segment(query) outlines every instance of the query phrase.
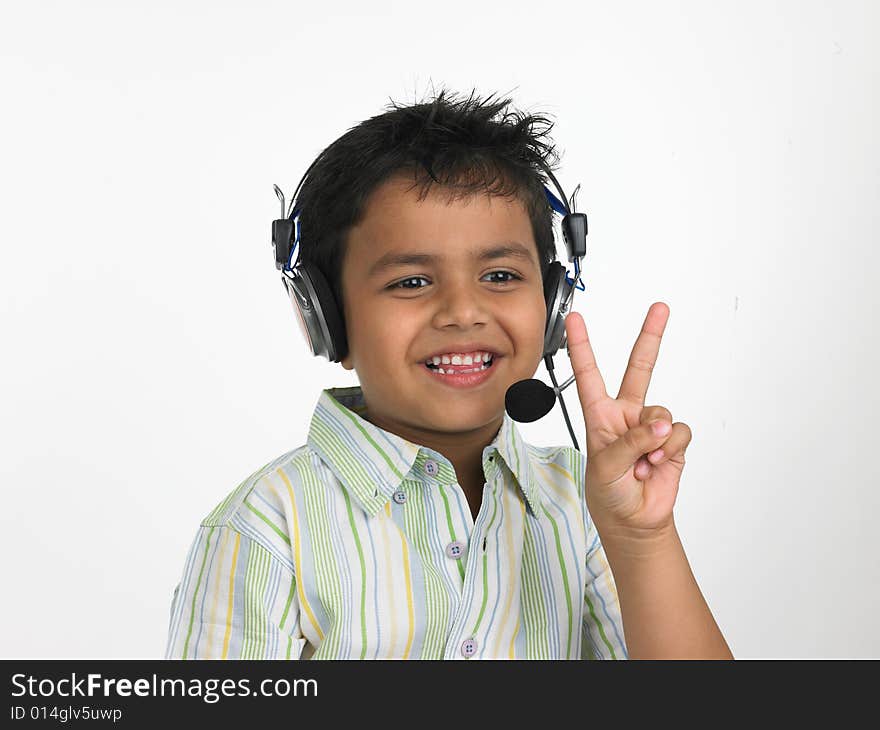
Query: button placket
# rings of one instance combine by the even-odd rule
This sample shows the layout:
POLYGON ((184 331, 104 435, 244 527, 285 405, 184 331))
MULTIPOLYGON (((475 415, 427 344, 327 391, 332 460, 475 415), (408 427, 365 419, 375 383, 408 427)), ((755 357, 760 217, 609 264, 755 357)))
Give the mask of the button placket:
MULTIPOLYGON (((473 625, 466 629, 466 625, 475 617, 474 602, 479 603, 481 599, 479 590, 473 591, 474 586, 480 586, 477 575, 480 556, 480 544, 485 541, 484 532, 490 510, 480 510, 472 528, 469 539, 465 544, 478 546, 473 550, 468 550, 467 557, 464 563, 465 575, 460 596, 473 595, 470 603, 459 602, 455 612, 455 618, 448 636, 450 640, 444 655, 446 659, 454 659, 457 653, 465 658, 469 658, 477 653, 479 645, 476 637, 467 635, 473 630, 473 625), (465 646, 469 647, 469 654, 465 654, 465 646), (455 641, 459 641, 457 650, 456 645, 455 641), (479 544, 473 541, 479 539, 479 544)), ((484 484, 484 493, 493 489, 491 478, 488 474, 489 481, 484 484)), ((463 491, 459 487, 457 498, 465 500, 463 491)))

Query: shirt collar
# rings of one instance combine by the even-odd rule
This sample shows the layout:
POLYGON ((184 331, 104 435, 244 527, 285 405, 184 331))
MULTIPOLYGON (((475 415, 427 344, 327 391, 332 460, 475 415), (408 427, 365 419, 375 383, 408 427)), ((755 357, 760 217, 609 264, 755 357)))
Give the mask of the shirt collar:
MULTIPOLYGON (((455 474, 451 462, 439 452, 412 442, 376 426, 362 416, 366 409, 361 386, 324 389, 319 397, 312 416, 307 442, 369 515, 374 515, 382 509, 406 477, 430 484, 439 483, 448 484, 455 483, 455 474)), ((492 442, 484 448, 482 456, 484 472, 488 476, 496 470, 498 456, 513 475, 533 513, 540 514, 541 503, 538 483, 534 476, 528 444, 523 439, 514 422, 505 411, 501 427, 492 442)))

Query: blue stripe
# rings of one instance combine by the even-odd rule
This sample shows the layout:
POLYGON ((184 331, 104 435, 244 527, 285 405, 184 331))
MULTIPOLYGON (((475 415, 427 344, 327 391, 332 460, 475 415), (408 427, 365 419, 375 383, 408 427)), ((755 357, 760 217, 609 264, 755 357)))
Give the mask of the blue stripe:
POLYGON ((272 512, 276 518, 280 521, 279 527, 283 526, 283 525, 286 520, 286 516, 283 512, 279 510, 275 504, 270 502, 258 487, 262 482, 257 483, 249 496, 254 497, 255 495, 263 507, 261 511, 267 510, 272 512))
POLYGON ((210 554, 210 558, 203 576, 204 583, 199 587, 202 592, 202 598, 196 618, 198 625, 198 629, 193 646, 193 655, 198 656, 200 651, 198 651, 205 621, 207 620, 205 609, 208 595, 210 591, 210 583, 214 568, 214 562, 218 552, 221 541, 221 532, 224 532, 223 528, 219 528, 214 531, 216 538, 210 554))
POLYGON ((373 571, 374 611, 376 638, 376 644, 373 658, 377 660, 382 640, 382 636, 381 625, 379 619, 379 586, 378 582, 379 572, 377 560, 377 551, 373 535, 373 531, 370 524, 374 519, 367 517, 364 521, 369 539, 372 557, 373 571))
POLYGON ((461 657, 461 641, 473 632, 478 644, 477 657, 506 656, 511 645, 516 658, 608 657, 609 644, 618 658, 628 658, 613 576, 599 573, 602 543, 589 514, 583 492, 586 456, 571 447, 538 447, 527 443, 508 416, 482 452, 499 454, 489 469, 476 520, 461 486, 454 483, 455 467, 440 451, 414 444, 363 419, 363 392, 357 387, 324 391, 315 406, 307 443, 270 462, 242 481, 202 521, 188 548, 177 595, 168 614, 167 658, 178 657, 186 641, 189 657, 202 658, 210 630, 214 650, 225 632, 208 624, 208 613, 217 600, 218 624, 225 618, 227 601, 233 602, 228 657, 283 658, 295 643, 292 658, 299 658, 302 631, 316 646, 306 649, 306 657, 324 658, 385 657, 392 635, 399 656, 407 643, 409 626, 406 586, 409 577, 414 622, 409 658, 461 657), (383 501, 401 482, 413 497, 405 505, 390 504, 389 543, 376 532, 383 501), (220 539, 240 534, 240 549, 232 576, 220 561, 220 539), (433 480, 413 471, 413 462, 424 454, 438 461, 441 475, 433 480), (458 562, 444 553, 451 539, 467 540, 467 552, 458 562), (426 585, 436 586, 437 594, 429 611, 426 585), (542 605, 540 612, 524 611, 525 600, 542 605), (538 463, 558 465, 562 470, 534 469, 538 463), (294 535, 292 515, 298 516, 299 541, 294 535), (517 622, 515 637, 500 634, 517 622), (404 551, 404 541, 410 575, 403 575, 404 551), (360 560, 356 544, 372 553, 360 560), (368 590, 374 594, 363 607, 360 599, 368 590), (424 655, 428 636, 432 641, 431 657, 424 655), (349 512, 350 501, 358 501, 359 510, 349 512), (289 486, 278 479, 277 470, 284 474, 289 486), (343 484, 354 473, 357 484, 343 484), (291 578, 300 583, 291 594, 291 578), (253 575, 244 580, 252 560, 253 575), (588 598, 597 618, 590 617, 588 598), (226 597, 232 579, 233 596, 226 597), (246 639, 245 625, 254 632, 246 639))
MULTIPOLYGON (((545 507, 548 503, 555 508, 558 514, 554 516, 558 525, 561 520, 564 525, 569 547, 569 555, 564 557, 566 567, 570 568, 573 562, 576 570, 576 583, 571 588, 571 596, 581 598, 584 584, 582 569, 580 565, 579 552, 575 546, 567 514, 562 506, 556 502, 549 492, 545 496, 545 507)), ((582 611, 583 600, 575 602, 571 607, 573 624, 572 631, 572 637, 576 644, 578 643, 576 627, 576 615, 578 611, 582 611)), ((577 647, 569 647, 568 651, 574 652, 577 647)), ((559 628, 568 631, 567 625, 559 628)), ((571 654, 566 654, 570 658, 571 654)))
MULTIPOLYGON (((620 647, 625 647, 625 644, 618 631, 617 622, 613 620, 609 613, 603 593, 599 586, 596 583, 596 589, 593 593, 598 597, 602 607, 602 611, 608 622, 603 622, 606 628, 610 624, 613 628, 615 637, 617 640, 620 647)), ((595 581, 598 576, 585 564, 592 580, 595 581)))
MULTIPOLYGON (((502 526, 505 519, 505 514, 503 508, 503 502, 505 490, 503 488, 494 498, 500 503, 498 511, 500 517, 497 521, 493 538, 493 542, 497 549, 500 557, 495 561, 496 583, 500 590, 502 585, 501 570, 501 566, 502 560, 511 561, 513 556, 504 555, 504 547, 502 544, 502 526)), ((495 594, 489 619, 485 626, 484 633, 488 636, 493 626, 498 606, 502 600, 503 594, 499 589, 495 594)), ((481 656, 485 655, 481 651, 481 656)))
POLYGON ((543 528, 541 516, 536 515, 530 520, 533 530, 534 540, 536 547, 536 558, 541 585, 546 602, 547 617, 550 630, 548 636, 548 649, 550 653, 550 658, 555 658, 559 656, 559 639, 558 630, 552 630, 559 626, 557 605, 553 579, 548 552, 551 538, 548 537, 543 528))

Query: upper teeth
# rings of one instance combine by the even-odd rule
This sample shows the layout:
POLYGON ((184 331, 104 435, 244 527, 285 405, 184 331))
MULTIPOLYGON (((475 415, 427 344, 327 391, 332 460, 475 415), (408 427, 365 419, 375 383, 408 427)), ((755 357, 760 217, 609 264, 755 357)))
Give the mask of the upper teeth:
POLYGON ((492 359, 492 355, 488 352, 478 351, 468 353, 449 353, 441 355, 436 355, 431 358, 432 365, 446 365, 450 364, 455 365, 473 365, 474 363, 487 362, 492 359))

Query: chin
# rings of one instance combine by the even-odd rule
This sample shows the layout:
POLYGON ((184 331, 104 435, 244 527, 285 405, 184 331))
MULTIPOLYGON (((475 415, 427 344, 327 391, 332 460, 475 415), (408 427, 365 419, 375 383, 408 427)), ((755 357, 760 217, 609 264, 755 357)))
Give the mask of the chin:
POLYGON ((504 405, 502 401, 495 407, 485 403, 478 403, 469 408, 456 407, 456 413, 448 411, 439 416, 435 414, 427 416, 424 420, 433 430, 455 432, 470 431, 484 426, 504 413, 504 405))

